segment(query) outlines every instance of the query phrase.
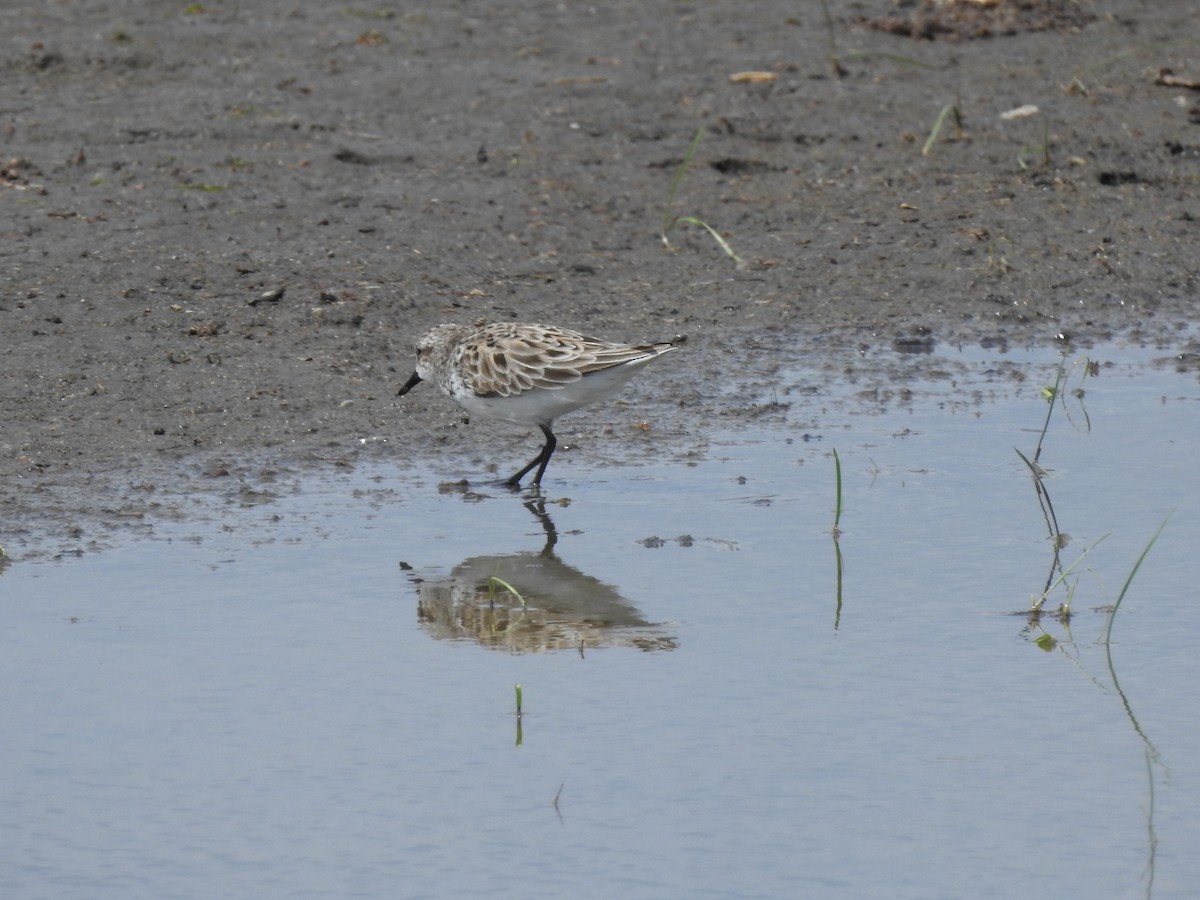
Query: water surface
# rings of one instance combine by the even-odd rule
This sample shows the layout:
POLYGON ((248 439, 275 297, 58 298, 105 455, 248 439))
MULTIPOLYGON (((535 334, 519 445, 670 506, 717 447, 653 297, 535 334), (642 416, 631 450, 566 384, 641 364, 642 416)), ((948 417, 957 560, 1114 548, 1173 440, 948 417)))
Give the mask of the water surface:
POLYGON ((1200 728, 1191 708, 1199 679, 1194 438, 1200 391, 1195 373, 1151 362, 1156 353, 1112 346, 1091 353, 1105 364, 1090 378, 1074 355, 1038 459, 1065 545, 1057 556, 1028 466, 1042 432, 1057 356, 952 352, 949 378, 818 384, 797 364, 763 400, 766 413, 756 425, 707 423, 695 447, 650 464, 590 466, 585 451, 555 458, 541 505, 497 487, 445 485, 463 474, 450 460, 428 469, 384 463, 314 478, 278 501, 192 522, 149 522, 148 535, 100 553, 9 566, 0 578, 0 694, 5 712, 0 888, 7 897, 468 896, 1008 897, 1031 892, 1096 897, 1190 897, 1200 882, 1200 728), (1110 624, 1109 611, 1143 548, 1174 510, 1110 624), (1070 603, 1071 618, 1020 615, 1065 571, 1043 608, 1070 603), (842 464, 843 509, 838 540, 832 536, 835 448, 842 464))

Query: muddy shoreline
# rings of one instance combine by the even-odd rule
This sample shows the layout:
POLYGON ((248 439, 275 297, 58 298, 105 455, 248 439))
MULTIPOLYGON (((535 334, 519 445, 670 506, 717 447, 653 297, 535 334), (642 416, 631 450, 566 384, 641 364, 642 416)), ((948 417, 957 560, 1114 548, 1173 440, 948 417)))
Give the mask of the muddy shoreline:
POLYGON ((440 321, 539 320, 629 341, 688 334, 688 350, 593 415, 562 420, 566 437, 620 453, 681 445, 715 415, 754 415, 781 371, 803 364, 815 382, 846 375, 889 382, 932 350, 953 345, 1079 347, 1119 339, 1189 354, 1200 287, 1200 91, 1155 82, 1162 69, 1198 79, 1187 4, 1085 3, 1087 20, 981 38, 946 32, 924 40, 867 24, 912 9, 890 3, 832 4, 832 30, 816 4, 581 5, 515 2, 408 11, 397 6, 337 7, 306 1, 252 6, 215 1, 169 9, 111 2, 10 3, 0 13, 3 27, 0 176, 0 422, 0 542, 15 559, 103 546, 107 534, 190 513, 198 494, 229 504, 267 500, 279 478, 371 457, 404 465, 446 453, 505 465, 528 456, 529 434, 463 423, 460 412, 432 389, 398 399, 417 334, 440 321), (719 231, 743 262, 736 265, 701 227, 681 223, 660 239, 671 182, 697 129, 703 133, 667 215, 695 216, 719 231))

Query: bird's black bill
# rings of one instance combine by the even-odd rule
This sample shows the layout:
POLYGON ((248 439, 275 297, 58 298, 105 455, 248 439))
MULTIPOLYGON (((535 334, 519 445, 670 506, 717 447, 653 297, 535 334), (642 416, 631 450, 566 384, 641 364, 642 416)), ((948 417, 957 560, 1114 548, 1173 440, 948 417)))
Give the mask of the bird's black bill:
POLYGON ((414 372, 412 376, 408 380, 399 391, 397 396, 402 396, 406 394, 422 380, 418 373, 414 372))

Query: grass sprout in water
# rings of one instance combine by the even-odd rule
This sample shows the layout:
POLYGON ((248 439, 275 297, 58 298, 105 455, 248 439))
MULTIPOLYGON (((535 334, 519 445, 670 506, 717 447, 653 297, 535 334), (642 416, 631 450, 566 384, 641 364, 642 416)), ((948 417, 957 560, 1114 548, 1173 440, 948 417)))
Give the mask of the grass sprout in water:
MULTIPOLYGON (((1047 471, 1039 462, 1055 407, 1055 400, 1061 396, 1061 387, 1067 375, 1066 360, 1062 359, 1056 366, 1054 384, 1042 387, 1041 394, 1047 401, 1047 411, 1032 458, 1028 457, 1018 449, 1013 448, 1031 473, 1036 492, 1054 550, 1047 580, 1039 597, 1031 603, 1030 611, 1040 613, 1048 596, 1054 588, 1063 583, 1070 572, 1090 551, 1090 547, 1064 572, 1061 563, 1061 551, 1069 542, 1071 536, 1061 531, 1045 480, 1047 471)), ((1060 605, 1059 614, 1061 619, 1068 620, 1074 592, 1074 584, 1067 585, 1067 600, 1060 605)))
MULTIPOLYGON (((1059 585, 1066 585, 1067 599, 1057 610, 1061 619, 1069 619, 1075 584, 1066 584, 1066 577, 1103 538, 1095 542, 1066 570, 1062 569, 1061 552, 1070 541, 1070 535, 1061 530, 1045 479, 1049 471, 1039 463, 1057 401, 1061 402, 1063 412, 1068 421, 1072 421, 1063 387, 1069 375, 1068 363, 1062 358, 1056 367, 1054 384, 1042 387, 1041 396, 1047 400, 1047 411, 1031 458, 1017 448, 1013 448, 1030 472, 1053 548, 1050 570, 1042 591, 1031 603, 1030 612, 1040 614, 1049 595, 1059 585)), ((1070 394, 1078 399, 1086 430, 1090 430, 1090 420, 1083 402, 1084 392, 1083 383, 1087 376, 1095 371, 1096 364, 1084 358, 1081 365, 1083 373, 1079 386, 1070 394)))
MULTIPOLYGON (((1042 591, 1031 603, 1028 613, 1039 616, 1049 595, 1061 585, 1066 589, 1066 599, 1058 608, 1058 616, 1065 624, 1069 619, 1077 582, 1067 580, 1090 553, 1110 535, 1103 535, 1092 543, 1066 568, 1062 568, 1061 551, 1070 543, 1070 535, 1060 529, 1059 522, 1045 482, 1048 471, 1039 461, 1043 450, 1057 400, 1068 422, 1072 421, 1064 389, 1070 373, 1065 360, 1059 360, 1053 385, 1042 387, 1041 394, 1047 401, 1047 410, 1032 458, 1017 448, 1013 449, 1030 472, 1054 549, 1049 573, 1042 591)), ((1130 571, 1116 601, 1110 609, 1103 642, 1108 643, 1114 617, 1139 568, 1171 517, 1169 512, 1130 571)), ((1090 431, 1090 418, 1083 400, 1085 393, 1083 385, 1088 376, 1098 372, 1098 364, 1085 358, 1071 366, 1080 365, 1082 373, 1079 385, 1069 394, 1078 400, 1085 430, 1090 431)), ((1053 639, 1045 634, 1034 641, 1046 650, 1053 646, 1053 639)))

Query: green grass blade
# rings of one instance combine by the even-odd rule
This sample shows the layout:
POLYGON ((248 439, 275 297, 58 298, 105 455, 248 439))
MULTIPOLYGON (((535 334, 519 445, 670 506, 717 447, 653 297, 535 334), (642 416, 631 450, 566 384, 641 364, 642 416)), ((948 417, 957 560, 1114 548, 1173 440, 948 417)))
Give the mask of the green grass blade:
POLYGON ((516 588, 506 581, 496 576, 489 576, 487 582, 489 590, 493 591, 497 587, 503 588, 516 598, 524 608, 527 604, 525 599, 516 588))
POLYGON ((1107 67, 1127 57, 1150 51, 1157 53, 1170 48, 1200 43, 1200 38, 1192 37, 1168 41, 1157 42, 1131 47, 1117 53, 1111 56, 1077 70, 1064 88, 1065 93, 1079 92, 1087 94, 1088 90, 1082 79, 1086 75, 1090 76, 1094 72, 1107 67))
POLYGON ((699 127, 696 132, 682 160, 677 168, 667 194, 663 210, 662 239, 666 242, 666 235, 680 219, 672 217, 671 213, 675 195, 693 156, 703 136, 703 127, 699 127))
POLYGON ((832 452, 835 466, 835 516, 833 526, 833 532, 836 537, 839 533, 839 526, 843 503, 842 496, 842 473, 840 463, 840 458, 835 447, 832 452))
POLYGON ((1139 556, 1126 579, 1109 615, 1102 643, 1109 644, 1112 626, 1117 612, 1138 570, 1173 515, 1174 509, 1167 515, 1139 556))
POLYGON ((703 126, 696 132, 682 160, 677 168, 671 183, 664 203, 661 232, 660 236, 664 246, 669 246, 668 234, 676 225, 683 223, 695 225, 702 228, 711 235, 725 254, 739 266, 744 266, 744 262, 721 235, 705 221, 695 216, 673 215, 675 195, 703 135, 703 126))
POLYGON ((672 224, 681 222, 696 225, 706 230, 714 239, 719 245, 725 254, 729 256, 735 263, 741 264, 743 261, 733 250, 723 237, 711 226, 706 222, 694 216, 681 216, 676 218, 672 224))
POLYGON ((951 103, 943 106, 922 149, 922 155, 928 157, 943 127, 946 117, 957 108, 951 103))
POLYGON ((1034 462, 1037 462, 1042 451, 1042 447, 1050 422, 1054 407, 1054 400, 1059 396, 1060 390, 1065 373, 1065 360, 1060 359, 1056 371, 1056 377, 1054 385, 1048 389, 1048 410, 1042 429, 1040 433, 1033 458, 1034 462))
POLYGON ((1031 609, 1036 610, 1041 608, 1049 594, 1070 575, 1073 570, 1082 562, 1093 549, 1106 539, 1110 535, 1106 534, 1099 538, 1084 550, 1077 559, 1073 562, 1048 586, 1040 597, 1031 604, 1031 609))

